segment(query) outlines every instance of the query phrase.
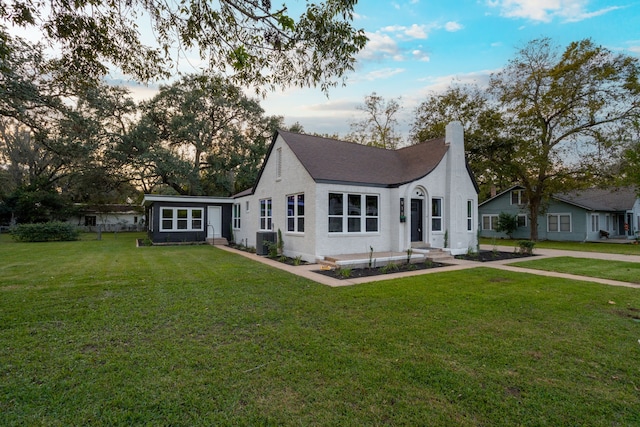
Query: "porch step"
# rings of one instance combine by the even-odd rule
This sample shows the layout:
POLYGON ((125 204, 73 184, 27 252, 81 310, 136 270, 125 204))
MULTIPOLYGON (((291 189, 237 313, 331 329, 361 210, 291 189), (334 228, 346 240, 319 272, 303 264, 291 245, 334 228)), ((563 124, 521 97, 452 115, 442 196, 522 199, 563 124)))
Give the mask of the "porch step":
MULTIPOLYGON (((365 268, 372 264, 377 267, 381 267, 389 263, 402 263, 406 262, 407 254, 403 252, 379 252, 372 255, 368 253, 327 256, 317 259, 316 263, 322 266, 327 266, 331 268, 365 268)), ((423 252, 414 251, 411 256, 411 263, 423 262, 426 258, 423 252)))
POLYGON ((427 260, 438 263, 448 263, 455 259, 448 250, 444 250, 440 248, 433 248, 428 250, 428 251, 425 255, 427 260))
POLYGON ((420 242, 411 242, 411 248, 414 249, 430 249, 431 247, 430 243, 420 242))
POLYGON ((227 239, 223 237, 219 237, 221 238, 208 238, 207 241, 208 244, 213 245, 228 246, 229 244, 227 239))

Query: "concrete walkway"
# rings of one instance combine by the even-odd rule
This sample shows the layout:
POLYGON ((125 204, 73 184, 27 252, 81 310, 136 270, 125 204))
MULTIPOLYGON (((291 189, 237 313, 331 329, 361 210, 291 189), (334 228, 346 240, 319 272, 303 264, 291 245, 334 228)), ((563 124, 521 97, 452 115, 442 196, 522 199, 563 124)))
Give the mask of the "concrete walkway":
MULTIPOLYGON (((604 284, 614 286, 620 286, 640 289, 640 284, 554 272, 512 266, 508 264, 522 261, 524 259, 516 259, 486 262, 479 262, 454 259, 451 265, 432 269, 420 270, 359 278, 336 279, 317 273, 320 268, 320 264, 309 264, 297 266, 292 266, 261 256, 225 246, 216 246, 216 247, 268 265, 328 286, 334 287, 347 286, 377 281, 406 277, 482 267, 499 269, 508 271, 569 279, 604 284)), ((640 263, 640 256, 602 253, 557 250, 549 249, 534 249, 535 259, 554 257, 566 257, 585 258, 640 263)), ((513 252, 514 247, 496 247, 498 251, 513 252)), ((495 247, 481 246, 482 250, 491 250, 495 247)))

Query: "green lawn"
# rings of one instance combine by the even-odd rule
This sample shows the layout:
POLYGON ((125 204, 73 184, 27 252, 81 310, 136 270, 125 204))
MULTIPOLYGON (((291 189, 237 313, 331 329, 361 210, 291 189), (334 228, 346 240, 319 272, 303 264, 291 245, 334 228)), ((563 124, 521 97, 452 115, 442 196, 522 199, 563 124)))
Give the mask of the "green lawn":
POLYGON ((0 239, 0 426, 134 425, 173 426, 220 425, 444 425, 467 426, 559 425, 620 426, 640 425, 640 322, 640 294, 637 290, 514 273, 486 268, 426 275, 340 288, 329 288, 210 246, 134 247, 134 234, 105 234, 100 242, 87 235, 82 241, 58 243, 17 243, 0 239))
MULTIPOLYGON (((534 250, 538 248, 566 250, 590 252, 599 252, 632 255, 640 255, 640 244, 634 244, 632 240, 627 243, 606 243, 606 240, 601 242, 572 242, 544 241, 536 242, 534 250)), ((481 238, 480 242, 482 245, 513 246, 517 247, 520 240, 497 239, 481 238)))
POLYGON ((587 276, 621 281, 633 283, 640 283, 640 263, 618 261, 590 259, 569 257, 555 257, 553 258, 536 259, 529 261, 524 261, 510 264, 511 265, 535 269, 587 276))

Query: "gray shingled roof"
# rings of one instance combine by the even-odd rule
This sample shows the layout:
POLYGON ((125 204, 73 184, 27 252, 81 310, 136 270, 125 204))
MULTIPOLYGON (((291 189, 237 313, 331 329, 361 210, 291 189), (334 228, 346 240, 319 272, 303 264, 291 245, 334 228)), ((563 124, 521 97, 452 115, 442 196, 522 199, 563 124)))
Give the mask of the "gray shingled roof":
POLYGON ((557 199, 591 210, 598 211, 623 211, 632 209, 637 197, 633 188, 629 187, 620 187, 622 188, 602 189, 594 188, 574 191, 567 193, 560 194, 553 196, 557 199))
POLYGON ((396 150, 389 150, 327 138, 284 131, 278 131, 313 179, 317 182, 339 182, 388 187, 394 187, 426 176, 440 163, 448 149, 444 137, 396 150))

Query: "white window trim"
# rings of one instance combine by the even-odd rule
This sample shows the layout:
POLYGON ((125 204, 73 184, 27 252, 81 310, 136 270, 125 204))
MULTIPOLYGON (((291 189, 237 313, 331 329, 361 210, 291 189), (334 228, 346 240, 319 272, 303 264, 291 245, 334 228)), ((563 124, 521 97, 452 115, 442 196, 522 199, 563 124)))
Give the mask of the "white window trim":
POLYGON ((527 227, 528 225, 528 219, 526 214, 518 214, 517 217, 518 222, 519 222, 519 218, 524 218, 524 225, 521 226, 523 227, 527 227))
POLYGON ((468 199, 470 200, 467 200, 467 231, 471 232, 472 230, 473 232, 473 200, 468 199))
MULTIPOLYGON (((160 207, 159 230, 162 232, 183 232, 204 231, 204 208, 200 207, 173 207, 164 206, 160 207), (187 228, 181 229, 177 228, 178 219, 177 212, 180 210, 187 210, 187 228), (170 209, 173 213, 171 219, 172 223, 172 228, 165 228, 164 225, 165 218, 163 216, 163 212, 170 209), (201 215, 200 218, 196 218, 200 221, 200 228, 193 228, 193 211, 200 211, 201 215)), ((181 220, 185 220, 185 218, 181 218, 181 220)))
POLYGON ((299 229, 299 220, 302 219, 304 224, 305 213, 304 209, 302 215, 299 214, 299 197, 302 196, 303 200, 303 205, 306 209, 306 199, 304 199, 304 193, 298 193, 294 194, 286 195, 286 207, 287 211, 286 224, 286 229, 288 234, 295 234, 304 235, 304 228, 301 232, 299 229), (293 215, 289 215, 289 198, 293 196, 293 215), (294 230, 289 230, 289 220, 293 219, 294 230))
POLYGON ((232 222, 233 228, 234 230, 238 230, 241 229, 241 211, 242 211, 240 203, 235 203, 233 206, 232 222))
POLYGON ((330 191, 327 196, 327 203, 331 194, 340 194, 343 198, 342 215, 327 215, 327 227, 329 223, 329 218, 342 218, 342 231, 327 231, 330 236, 348 235, 352 236, 357 235, 374 235, 380 233, 380 194, 370 193, 360 193, 348 192, 330 191), (348 200, 349 196, 360 196, 361 204, 360 215, 348 215, 348 200), (377 215, 367 215, 367 204, 366 206, 367 197, 376 197, 377 215), (349 218, 360 218, 360 231, 348 231, 348 222, 349 218), (376 231, 366 231, 367 227, 367 219, 376 219, 376 231))
POLYGON ((548 213, 547 216, 547 232, 550 233, 571 233, 573 224, 572 223, 572 215, 569 213, 548 213), (568 216, 569 218, 569 229, 570 230, 566 231, 561 230, 561 226, 560 217, 562 217, 563 216, 568 216), (553 216, 557 217, 557 222, 558 230, 550 230, 549 224, 549 219, 552 215, 553 216))
POLYGON ((273 204, 271 198, 266 198, 264 199, 260 199, 259 226, 260 231, 273 231, 273 204), (263 201, 265 204, 265 214, 263 217, 263 201), (262 223, 264 218, 264 223, 266 228, 263 228, 262 223))
POLYGON ((481 226, 483 231, 494 231, 495 233, 495 226, 499 217, 499 215, 495 214, 483 214, 482 217, 481 226), (485 218, 489 218, 489 227, 491 228, 485 228, 484 225, 484 220, 485 218))
POLYGON ((432 197, 431 200, 431 206, 430 204, 431 210, 430 209, 431 217, 431 231, 435 233, 443 233, 446 228, 444 221, 444 197, 432 197), (440 200, 440 215, 438 216, 433 215, 433 202, 436 200, 440 200), (440 219, 440 229, 434 229, 433 224, 434 219, 440 219))
POLYGON ((513 205, 521 206, 525 204, 524 202, 523 204, 524 196, 524 192, 523 188, 518 190, 512 190, 510 194, 510 204, 513 205), (517 193, 517 203, 513 203, 513 195, 517 193))
POLYGON ((590 220, 591 232, 599 232, 600 228, 600 215, 596 213, 591 213, 590 216, 590 220))

